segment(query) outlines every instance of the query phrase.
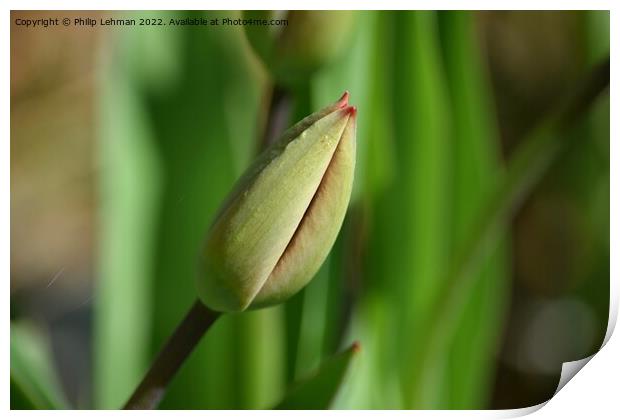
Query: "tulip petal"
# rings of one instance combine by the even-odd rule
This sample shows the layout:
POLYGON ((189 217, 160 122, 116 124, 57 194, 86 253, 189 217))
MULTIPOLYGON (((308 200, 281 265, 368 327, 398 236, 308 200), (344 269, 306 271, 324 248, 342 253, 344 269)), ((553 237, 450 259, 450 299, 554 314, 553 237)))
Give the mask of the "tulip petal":
POLYGON ((280 302, 298 291, 306 285, 316 273, 327 256, 335 241, 345 216, 352 188, 355 159, 355 108, 350 108, 351 116, 318 188, 299 225, 278 262, 252 303, 251 308, 265 307, 280 302))

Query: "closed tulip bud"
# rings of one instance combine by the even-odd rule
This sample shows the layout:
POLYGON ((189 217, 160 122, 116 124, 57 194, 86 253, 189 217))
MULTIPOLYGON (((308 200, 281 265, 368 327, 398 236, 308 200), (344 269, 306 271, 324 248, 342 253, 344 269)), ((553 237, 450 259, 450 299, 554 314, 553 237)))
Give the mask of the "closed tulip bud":
POLYGON ((343 221, 351 193, 355 161, 356 108, 348 105, 348 95, 346 92, 339 101, 307 117, 285 132, 281 139, 259 156, 237 183, 219 211, 209 231, 201 262, 202 271, 198 281, 198 294, 204 304, 215 311, 228 312, 265 307, 283 302, 303 288, 317 272, 334 243, 343 221))
POLYGON ((286 12, 270 11, 246 11, 243 18, 264 20, 281 19, 287 19, 287 25, 248 25, 244 27, 248 39, 254 50, 270 70, 276 81, 280 84, 290 86, 305 80, 314 72, 337 57, 345 48, 351 34, 354 21, 354 11, 290 11, 286 12))

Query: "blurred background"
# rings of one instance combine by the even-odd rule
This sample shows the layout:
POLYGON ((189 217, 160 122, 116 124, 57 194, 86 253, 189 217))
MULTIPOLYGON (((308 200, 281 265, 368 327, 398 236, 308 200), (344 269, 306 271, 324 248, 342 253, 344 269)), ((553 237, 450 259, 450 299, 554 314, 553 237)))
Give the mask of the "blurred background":
POLYGON ((349 213, 330 256, 310 285, 288 302, 275 308, 225 316, 215 324, 176 376, 162 404, 163 408, 269 408, 279 401, 290 384, 318 368, 324 359, 358 339, 362 348, 332 404, 333 408, 516 408, 537 404, 553 396, 563 362, 587 357, 600 347, 607 327, 609 296, 609 99, 607 90, 565 128, 544 131, 555 150, 542 170, 531 156, 512 166, 524 145, 538 143, 536 134, 578 88, 591 69, 609 55, 609 12, 301 12, 273 14, 289 22, 281 26, 75 27, 23 28, 14 20, 53 17, 177 18, 255 17, 262 13, 220 12, 11 12, 11 407, 118 408, 126 401, 161 345, 195 300, 194 279, 200 244, 217 207, 252 158, 277 132, 349 91, 359 113, 357 171, 349 213), (511 187, 528 184, 521 196, 511 187), (502 194, 520 199, 501 201, 502 194))

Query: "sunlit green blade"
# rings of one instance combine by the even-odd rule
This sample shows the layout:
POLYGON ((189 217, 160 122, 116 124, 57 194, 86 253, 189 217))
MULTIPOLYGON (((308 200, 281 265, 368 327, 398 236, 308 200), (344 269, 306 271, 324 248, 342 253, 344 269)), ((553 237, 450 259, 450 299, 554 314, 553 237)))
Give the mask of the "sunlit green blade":
MULTIPOLYGON (((487 75, 478 46, 474 23, 474 15, 470 12, 443 12, 439 15, 445 66, 450 95, 453 120, 453 222, 454 248, 461 245, 500 174, 499 138, 492 110, 492 97, 487 79, 487 75)), ((486 406, 486 400, 490 394, 492 370, 506 301, 507 277, 504 250, 497 249, 481 263, 480 273, 473 274, 471 297, 466 305, 455 329, 456 333, 450 344, 450 355, 447 361, 446 378, 449 390, 443 403, 446 408, 472 409, 486 406)))
POLYGON ((347 336, 349 340, 358 339, 366 344, 353 373, 335 404, 335 408, 401 408, 400 392, 398 388, 399 362, 396 356, 396 321, 395 306, 389 292, 399 280, 398 271, 389 265, 392 261, 390 254, 397 245, 392 239, 397 224, 390 219, 389 208, 393 204, 385 190, 388 182, 393 181, 394 167, 392 122, 396 115, 392 114, 393 48, 393 36, 394 16, 393 12, 370 12, 363 15, 359 20, 365 25, 362 30, 367 31, 369 52, 364 67, 368 70, 365 107, 366 119, 358 132, 358 141, 366 142, 366 155, 358 154, 358 162, 364 159, 365 170, 358 173, 356 183, 362 185, 362 197, 351 210, 348 222, 343 228, 344 238, 341 266, 333 266, 347 279, 340 296, 339 317, 351 312, 352 319, 332 318, 340 323, 347 320, 347 336))
POLYGON ((34 325, 24 322, 11 322, 10 357, 11 370, 10 377, 10 393, 11 409, 65 409, 69 408, 56 374, 52 360, 51 349, 41 333, 34 325))
POLYGON ((346 350, 328 359, 321 365, 317 371, 292 386, 290 390, 279 404, 274 408, 279 409, 313 409, 317 410, 328 409, 339 391, 342 384, 346 379, 346 375, 351 364, 359 350, 359 345, 355 344, 346 350))
POLYGON ((396 23, 394 79, 395 145, 395 182, 387 197, 386 213, 378 214, 379 220, 373 230, 389 232, 391 245, 384 251, 380 274, 383 281, 394 282, 393 295, 399 334, 397 341, 390 344, 399 350, 405 405, 411 408, 433 408, 441 404, 444 349, 435 354, 436 360, 431 364, 433 374, 425 379, 423 388, 416 379, 420 368, 417 352, 426 340, 429 312, 434 301, 440 298, 442 272, 450 256, 450 184, 451 152, 449 139, 450 119, 438 39, 436 15, 432 12, 405 12, 396 14, 396 23))
MULTIPOLYGON (((149 347, 152 273, 150 263, 156 218, 159 174, 152 139, 153 133, 143 106, 142 83, 150 78, 148 68, 162 69, 157 58, 152 58, 148 51, 141 48, 143 31, 122 30, 115 34, 124 40, 101 55, 100 106, 99 143, 100 193, 98 280, 96 284, 94 346, 94 407, 109 409, 117 408, 124 403, 139 380, 148 363, 149 347), (141 51, 143 60, 133 61, 136 51, 141 51)), ((167 79, 160 75, 159 79, 164 83, 167 79)))

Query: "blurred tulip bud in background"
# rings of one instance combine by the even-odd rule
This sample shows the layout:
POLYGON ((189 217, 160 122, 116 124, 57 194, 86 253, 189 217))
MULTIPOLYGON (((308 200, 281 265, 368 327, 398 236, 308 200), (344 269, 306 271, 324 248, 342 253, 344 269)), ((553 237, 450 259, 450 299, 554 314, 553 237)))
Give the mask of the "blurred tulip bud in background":
POLYGON ((198 282, 198 294, 203 303, 211 309, 224 312, 240 311, 273 305, 283 302, 303 288, 316 273, 327 256, 341 227, 351 194, 355 162, 356 109, 348 104, 348 92, 339 101, 307 117, 285 132, 282 139, 262 153, 239 180, 219 211, 210 229, 202 257, 202 272, 198 282))
POLYGON ((258 19, 270 21, 274 19, 285 19, 289 22, 285 25, 248 25, 244 27, 249 41, 255 51, 269 69, 277 83, 286 86, 294 85, 305 80, 314 72, 334 59, 344 50, 350 37, 355 19, 355 11, 244 11, 244 19, 258 19))

